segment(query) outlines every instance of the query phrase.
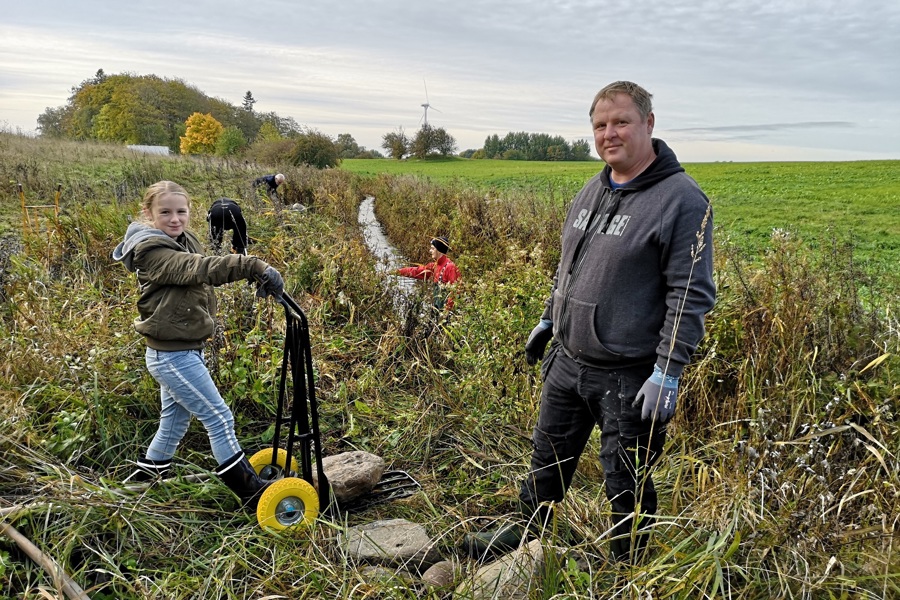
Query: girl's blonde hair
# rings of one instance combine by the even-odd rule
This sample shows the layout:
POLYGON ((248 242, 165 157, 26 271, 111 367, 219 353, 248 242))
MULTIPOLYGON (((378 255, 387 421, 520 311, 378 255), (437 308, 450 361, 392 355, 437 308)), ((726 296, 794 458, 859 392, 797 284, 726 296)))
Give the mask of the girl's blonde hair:
POLYGON ((171 181, 163 180, 150 185, 143 196, 142 207, 144 214, 148 214, 152 213, 152 208, 155 201, 161 196, 168 193, 182 195, 187 199, 189 208, 191 202, 190 197, 184 188, 180 185, 171 181))

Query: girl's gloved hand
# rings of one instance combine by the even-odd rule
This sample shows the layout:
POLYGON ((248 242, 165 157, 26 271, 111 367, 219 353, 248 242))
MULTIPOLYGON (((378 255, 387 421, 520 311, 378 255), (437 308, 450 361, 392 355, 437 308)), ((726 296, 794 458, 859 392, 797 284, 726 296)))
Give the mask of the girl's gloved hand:
POLYGON ((256 293, 257 297, 262 298, 269 296, 279 298, 283 295, 284 289, 284 282, 282 277, 278 271, 272 266, 267 266, 261 278, 260 284, 256 293))

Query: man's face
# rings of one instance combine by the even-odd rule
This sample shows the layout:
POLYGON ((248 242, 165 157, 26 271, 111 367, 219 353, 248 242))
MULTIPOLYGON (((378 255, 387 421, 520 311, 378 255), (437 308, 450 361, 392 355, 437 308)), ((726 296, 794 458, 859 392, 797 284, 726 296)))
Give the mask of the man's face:
POLYGON ((622 182, 629 180, 638 175, 651 163, 655 156, 652 146, 651 137, 655 118, 652 111, 646 121, 642 120, 639 112, 632 99, 626 94, 616 94, 612 100, 600 99, 595 106, 592 119, 595 147, 600 157, 613 169, 614 173, 625 177, 622 182))

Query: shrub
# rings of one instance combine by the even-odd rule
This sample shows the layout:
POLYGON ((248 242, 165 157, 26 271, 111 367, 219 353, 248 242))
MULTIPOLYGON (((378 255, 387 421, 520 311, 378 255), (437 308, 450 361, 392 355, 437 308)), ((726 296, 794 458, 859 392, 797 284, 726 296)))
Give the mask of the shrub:
POLYGON ((319 132, 310 130, 297 136, 294 141, 295 143, 290 162, 295 165, 305 165, 321 169, 338 166, 340 162, 337 149, 331 138, 319 132))

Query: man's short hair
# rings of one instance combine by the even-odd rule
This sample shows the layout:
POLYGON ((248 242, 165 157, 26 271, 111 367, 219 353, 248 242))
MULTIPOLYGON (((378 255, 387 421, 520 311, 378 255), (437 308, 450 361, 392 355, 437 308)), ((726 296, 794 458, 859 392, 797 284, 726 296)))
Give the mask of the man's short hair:
POLYGON ((616 95, 620 94, 624 94, 630 97, 634 103, 643 121, 646 121, 652 111, 652 96, 646 89, 635 83, 628 81, 617 81, 607 85, 596 94, 591 105, 589 112, 589 117, 592 117, 597 103, 601 100, 613 100, 616 95))
POLYGON ((283 174, 279 173, 275 175, 275 178, 276 182, 280 183, 284 181, 285 178, 283 174))

